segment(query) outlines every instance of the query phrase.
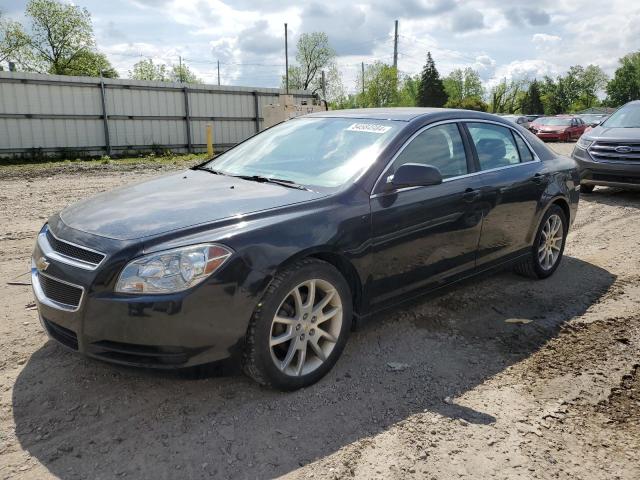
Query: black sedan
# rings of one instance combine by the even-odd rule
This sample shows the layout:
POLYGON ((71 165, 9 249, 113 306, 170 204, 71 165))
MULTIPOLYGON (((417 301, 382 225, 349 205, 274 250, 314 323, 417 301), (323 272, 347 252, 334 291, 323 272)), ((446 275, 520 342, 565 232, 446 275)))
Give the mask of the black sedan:
POLYGON ((514 266, 518 272, 534 278, 550 277, 561 261, 566 235, 577 211, 579 175, 573 160, 555 154, 527 130, 496 116, 472 111, 431 109, 367 109, 317 113, 282 123, 249 139, 212 160, 195 168, 102 194, 73 205, 50 218, 39 234, 32 261, 32 281, 42 323, 50 337, 69 348, 96 358, 127 365, 166 368, 188 367, 235 356, 254 380, 281 389, 296 389, 316 382, 337 362, 354 322, 419 295, 488 270, 514 266))

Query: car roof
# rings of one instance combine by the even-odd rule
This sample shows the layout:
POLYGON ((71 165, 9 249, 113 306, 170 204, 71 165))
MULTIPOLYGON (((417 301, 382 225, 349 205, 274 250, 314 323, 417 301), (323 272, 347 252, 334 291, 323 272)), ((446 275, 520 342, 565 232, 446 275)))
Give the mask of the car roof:
POLYGON ((465 110, 437 108, 411 107, 397 107, 393 108, 369 108, 355 109, 333 110, 317 112, 306 115, 304 117, 321 117, 344 118, 372 119, 379 120, 389 120, 404 121, 408 122, 417 118, 445 112, 454 112, 458 113, 469 112, 465 110))

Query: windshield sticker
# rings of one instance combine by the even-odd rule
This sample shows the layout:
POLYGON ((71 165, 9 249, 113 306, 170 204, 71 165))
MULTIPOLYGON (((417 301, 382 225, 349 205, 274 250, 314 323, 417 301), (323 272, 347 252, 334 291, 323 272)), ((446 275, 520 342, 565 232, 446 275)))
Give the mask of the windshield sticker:
POLYGON ((389 126, 381 125, 377 124, 359 123, 355 123, 347 128, 347 131, 352 131, 381 134, 385 133, 392 128, 389 126))

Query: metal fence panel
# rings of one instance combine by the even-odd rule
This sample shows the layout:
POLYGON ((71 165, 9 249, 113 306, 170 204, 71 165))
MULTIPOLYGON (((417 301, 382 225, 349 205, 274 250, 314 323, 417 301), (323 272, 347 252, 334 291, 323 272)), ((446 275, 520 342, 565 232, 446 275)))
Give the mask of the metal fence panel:
MULTIPOLYGON (((215 151, 222 151, 256 133, 262 120, 261 113, 264 106, 275 102, 282 91, 275 89, 206 85, 193 85, 120 79, 104 79, 102 84, 100 78, 50 75, 16 72, 0 72, 0 157, 48 155, 74 156, 112 154, 132 154, 156 149, 177 151, 206 151, 206 123, 213 123, 215 151)), ((313 96, 307 91, 292 92, 296 103, 310 102, 313 96)))

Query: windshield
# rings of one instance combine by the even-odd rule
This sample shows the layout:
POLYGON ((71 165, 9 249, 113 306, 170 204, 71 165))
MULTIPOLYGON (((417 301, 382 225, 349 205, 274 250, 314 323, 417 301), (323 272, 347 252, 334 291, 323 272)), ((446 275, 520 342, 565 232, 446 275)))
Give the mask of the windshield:
POLYGON ((543 118, 536 119, 536 123, 543 125, 560 126, 568 126, 572 123, 570 118, 553 117, 545 117, 543 118))
POLYGON ((282 123, 255 136, 209 162, 204 167, 227 175, 240 176, 259 176, 290 181, 298 184, 325 187, 337 187, 346 183, 373 163, 381 150, 405 124, 400 122, 364 119, 330 118, 301 118, 282 123))
POLYGON ((611 115, 602 125, 609 128, 640 128, 640 104, 629 105, 624 106, 611 115))

